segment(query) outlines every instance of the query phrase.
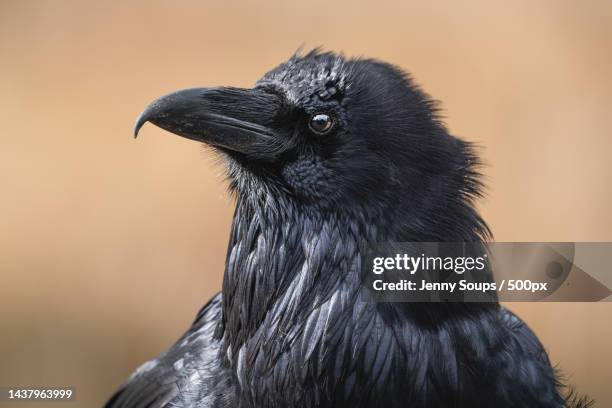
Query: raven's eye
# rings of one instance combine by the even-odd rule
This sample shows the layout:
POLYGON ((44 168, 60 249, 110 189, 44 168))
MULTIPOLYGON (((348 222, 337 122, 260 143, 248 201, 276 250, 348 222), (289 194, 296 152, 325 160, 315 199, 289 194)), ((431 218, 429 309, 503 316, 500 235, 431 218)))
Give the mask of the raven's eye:
POLYGON ((320 135, 328 133, 332 128, 334 124, 332 117, 330 115, 323 113, 319 113, 312 115, 309 122, 309 126, 312 131, 320 135))

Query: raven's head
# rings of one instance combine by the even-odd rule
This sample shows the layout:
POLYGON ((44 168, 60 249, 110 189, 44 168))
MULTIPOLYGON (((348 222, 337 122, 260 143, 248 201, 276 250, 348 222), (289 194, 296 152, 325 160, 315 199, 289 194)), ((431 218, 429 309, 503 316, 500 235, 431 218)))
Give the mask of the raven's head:
POLYGON ((239 195, 267 194, 266 204, 281 196, 301 206, 361 214, 371 220, 387 219, 410 231, 431 231, 432 235, 420 239, 469 239, 466 229, 481 235, 486 229, 470 205, 472 198, 479 194, 480 185, 474 167, 477 163, 469 144, 449 135, 436 113, 435 104, 397 67, 370 59, 346 59, 340 55, 313 51, 303 56, 297 55, 266 74, 251 89, 231 88, 200 88, 183 90, 162 97, 151 104, 141 115, 136 123, 135 134, 148 121, 175 134, 212 145, 228 157, 232 185, 239 195), (438 237, 453 224, 458 222, 455 237, 438 237), (457 217, 470 218, 471 225, 463 225, 457 217))

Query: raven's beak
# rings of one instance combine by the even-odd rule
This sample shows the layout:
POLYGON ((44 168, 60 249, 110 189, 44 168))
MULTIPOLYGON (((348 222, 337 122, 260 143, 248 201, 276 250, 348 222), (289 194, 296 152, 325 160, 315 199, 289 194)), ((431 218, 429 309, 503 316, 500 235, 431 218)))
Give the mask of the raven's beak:
POLYGON ((134 130, 134 137, 138 137, 138 132, 147 121, 165 130, 187 138, 248 155, 257 152, 262 152, 278 144, 278 138, 270 125, 274 124, 274 119, 280 107, 281 101, 279 96, 261 89, 217 88, 196 88, 178 91, 159 98, 150 104, 137 119, 134 130))

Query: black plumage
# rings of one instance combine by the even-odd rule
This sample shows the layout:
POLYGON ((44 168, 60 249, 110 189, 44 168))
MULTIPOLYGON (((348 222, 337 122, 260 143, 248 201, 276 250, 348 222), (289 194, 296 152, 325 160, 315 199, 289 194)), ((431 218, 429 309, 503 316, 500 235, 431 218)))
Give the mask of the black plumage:
POLYGON ((473 207, 473 200, 480 196, 479 162, 470 144, 450 135, 438 117, 435 103, 395 66, 369 59, 347 59, 337 54, 314 51, 303 56, 298 54, 263 76, 253 89, 209 88, 185 90, 160 98, 148 107, 137 122, 136 133, 147 120, 174 133, 212 145, 226 157, 231 188, 236 202, 222 291, 205 306, 188 332, 167 352, 139 368, 108 403, 106 407, 568 407, 544 348, 523 321, 496 303, 413 304, 372 302, 361 288, 363 254, 368 242, 397 241, 486 241, 490 231, 473 207))

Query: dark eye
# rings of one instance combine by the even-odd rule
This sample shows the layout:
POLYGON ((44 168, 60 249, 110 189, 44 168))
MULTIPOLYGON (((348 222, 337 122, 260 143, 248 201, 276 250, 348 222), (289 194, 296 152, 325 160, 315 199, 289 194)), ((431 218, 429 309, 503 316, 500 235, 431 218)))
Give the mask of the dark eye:
POLYGON ((309 124, 310 129, 314 132, 321 135, 328 133, 332 129, 334 122, 331 116, 327 114, 323 113, 313 114, 310 119, 309 124))

